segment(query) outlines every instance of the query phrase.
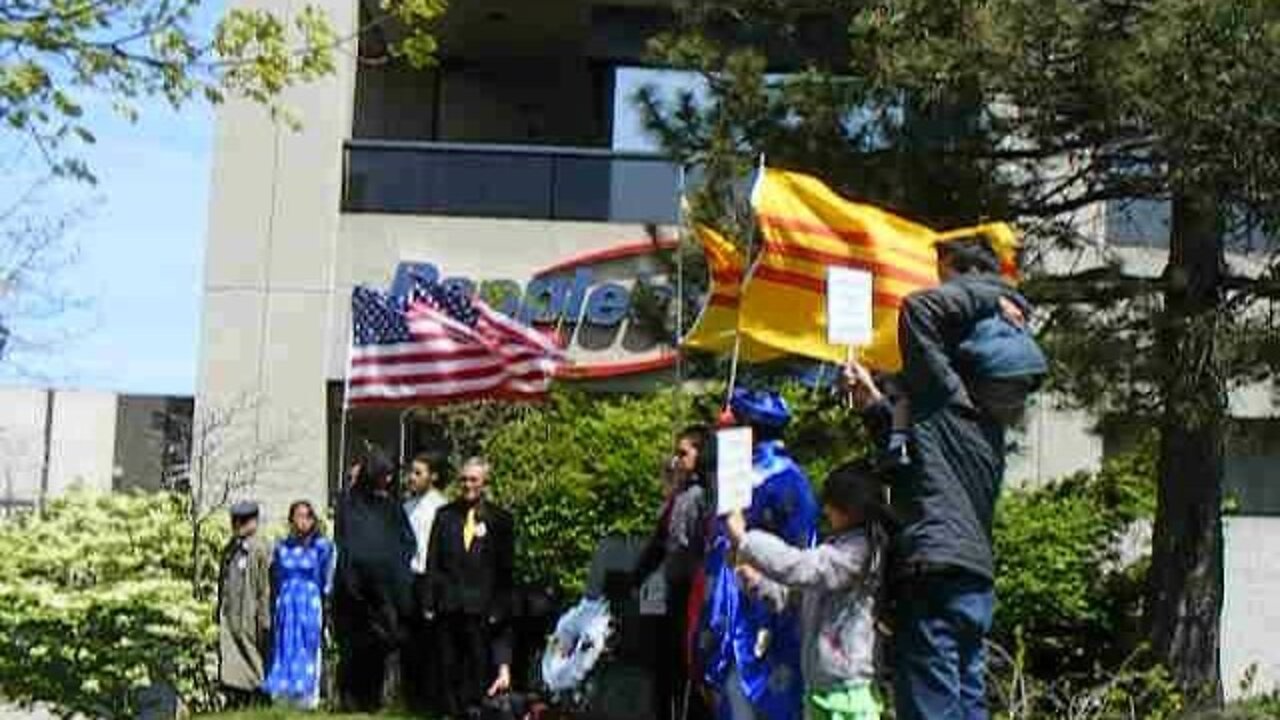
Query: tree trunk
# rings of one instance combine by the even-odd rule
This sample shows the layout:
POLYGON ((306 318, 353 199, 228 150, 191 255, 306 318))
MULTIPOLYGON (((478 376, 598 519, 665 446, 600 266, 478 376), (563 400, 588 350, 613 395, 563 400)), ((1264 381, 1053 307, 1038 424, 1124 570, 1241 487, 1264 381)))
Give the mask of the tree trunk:
POLYGON ((191 520, 191 548, 190 552, 191 562, 191 581, 193 597, 198 600, 202 599, 202 566, 203 560, 201 551, 202 539, 201 524, 198 517, 193 513, 191 520))
POLYGON ((1162 385, 1164 408, 1160 425, 1158 499, 1146 612, 1151 648, 1194 704, 1221 704, 1220 653, 1220 618, 1223 601, 1223 539, 1221 511, 1225 432, 1227 425, 1227 392, 1217 363, 1216 338, 1224 259, 1219 228, 1219 207, 1211 192, 1175 195, 1167 276, 1169 286, 1157 335, 1164 373, 1162 385))

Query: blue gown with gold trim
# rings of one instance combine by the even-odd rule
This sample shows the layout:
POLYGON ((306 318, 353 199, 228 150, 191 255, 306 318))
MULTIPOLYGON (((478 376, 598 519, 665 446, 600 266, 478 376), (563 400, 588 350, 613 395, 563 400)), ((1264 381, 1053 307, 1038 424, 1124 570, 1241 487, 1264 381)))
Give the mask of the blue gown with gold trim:
MULTIPOLYGON (((803 685, 798 617, 793 610, 773 614, 765 604, 742 590, 734 570, 731 545, 722 521, 718 520, 709 546, 706 564, 707 595, 698 642, 706 681, 720 698, 717 716, 723 720, 736 720, 725 694, 726 684, 736 677, 756 716, 770 720, 797 720, 803 716, 803 685)), ((757 443, 752 460, 757 483, 752 496, 752 504, 746 515, 749 528, 769 531, 796 547, 811 547, 816 539, 819 509, 806 476, 777 440, 757 443)))

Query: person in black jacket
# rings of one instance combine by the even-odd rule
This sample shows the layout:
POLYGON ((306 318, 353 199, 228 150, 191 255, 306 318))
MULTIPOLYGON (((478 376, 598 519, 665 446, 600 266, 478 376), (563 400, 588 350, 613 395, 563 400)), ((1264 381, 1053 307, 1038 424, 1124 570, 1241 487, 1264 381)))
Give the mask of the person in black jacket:
POLYGON ((698 720, 708 715, 699 695, 689 684, 694 681, 690 660, 689 605, 696 573, 700 573, 705 554, 706 532, 712 508, 707 482, 709 462, 708 445, 709 431, 705 426, 696 425, 685 428, 678 438, 675 454, 666 470, 672 475, 658 523, 632 573, 632 585, 638 587, 661 567, 666 585, 666 612, 659 664, 656 670, 656 692, 661 718, 677 717, 698 720))
POLYGON ((335 533, 338 558, 334 583, 333 617, 335 636, 339 646, 338 688, 342 708, 350 711, 373 712, 381 707, 389 660, 402 643, 403 622, 411 608, 410 560, 415 549, 412 531, 397 497, 393 494, 395 468, 384 452, 370 447, 361 459, 354 483, 338 500, 335 533))
MULTIPOLYGON (((909 463, 895 469, 891 503, 900 523, 893 545, 891 579, 896 610, 894 618, 894 694, 898 720, 980 720, 987 717, 984 643, 994 612, 992 521, 1005 470, 1005 426, 999 417, 982 410, 972 397, 976 378, 967 376, 960 349, 979 321, 999 314, 1020 325, 1028 306, 1000 276, 997 255, 983 240, 969 239, 938 244, 940 286, 908 296, 900 314, 899 342, 904 364, 899 380, 909 412, 909 463)), ((875 435, 890 440, 894 414, 866 371, 854 363, 845 375, 875 435)))
POLYGON ((509 627, 513 588, 514 532, 512 516, 486 499, 490 470, 488 461, 473 457, 463 465, 460 476, 461 498, 441 508, 434 522, 428 558, 431 597, 429 601, 441 632, 442 665, 444 672, 444 704, 447 715, 456 718, 477 713, 484 700, 506 694, 511 688, 511 643, 509 627))

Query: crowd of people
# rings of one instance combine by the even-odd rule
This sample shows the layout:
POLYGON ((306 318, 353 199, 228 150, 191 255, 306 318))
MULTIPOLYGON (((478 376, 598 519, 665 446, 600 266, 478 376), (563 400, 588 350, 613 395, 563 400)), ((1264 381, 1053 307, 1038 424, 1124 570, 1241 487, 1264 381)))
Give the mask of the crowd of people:
POLYGON ((349 487, 337 502, 334 540, 324 536, 312 505, 301 500, 288 509, 289 535, 270 549, 258 533, 258 506, 244 501, 231 507, 233 535, 223 554, 219 581, 220 679, 230 705, 239 706, 270 701, 302 708, 316 708, 320 700, 326 620, 330 621, 338 652, 336 683, 338 705, 349 711, 374 712, 381 708, 396 683, 407 703, 414 711, 464 718, 487 698, 502 696, 511 686, 511 643, 508 622, 513 581, 514 534, 511 516, 486 497, 490 466, 483 458, 470 458, 459 471, 459 498, 449 503, 440 488, 450 475, 444 456, 424 453, 413 459, 402 493, 396 467, 379 448, 368 448, 351 468, 349 487))
MULTIPOLYGON (((984 645, 995 607, 992 523, 1005 469, 1005 434, 1047 372, 1047 363, 1026 326, 1030 312, 1027 302, 1001 278, 998 256, 984 240, 972 238, 937 245, 940 285, 904 299, 898 335, 903 364, 900 374, 877 377, 854 361, 844 369, 844 387, 877 448, 870 456, 840 466, 825 479, 819 499, 780 439, 790 417, 785 403, 774 393, 735 389, 730 402, 731 423, 753 428, 753 489, 749 509, 712 519, 707 462, 683 465, 684 479, 675 483, 650 546, 667 554, 672 657, 661 666, 681 669, 683 676, 661 682, 663 712, 683 718, 875 720, 882 712, 879 687, 890 688, 898 720, 976 720, 988 717, 984 645), (826 538, 817 542, 819 513, 826 519, 826 538), (689 519, 688 504, 698 502, 702 519, 689 519)), ((704 430, 693 429, 682 436, 678 460, 710 450, 704 430)), ((640 576, 654 569, 653 550, 639 569, 640 576)))
MULTIPOLYGON (((1025 328, 1030 307, 1000 276, 997 256, 983 240, 965 238, 938 245, 939 286, 907 297, 900 313, 901 373, 879 378, 855 362, 844 368, 844 388, 875 442, 876 451, 832 471, 817 494, 781 440, 792 416, 776 392, 736 388, 728 405, 732 423, 753 429, 753 491, 748 509, 716 517, 713 432, 702 424, 684 429, 664 473, 665 499, 655 531, 631 576, 636 586, 660 570, 667 589, 667 613, 654 670, 661 718, 740 720, 875 720, 881 714, 881 687, 891 688, 898 720, 974 720, 987 717, 984 644, 994 609, 993 515, 1006 464, 1004 433, 1046 372, 1044 357, 1025 328)), ((337 506, 335 541, 323 537, 313 507, 300 501, 289 509, 290 536, 270 550, 256 536, 257 507, 246 503, 232 507, 234 535, 224 554, 219 596, 223 682, 239 702, 261 695, 312 708, 319 698, 322 638, 327 604, 340 654, 337 675, 340 705, 349 710, 375 711, 383 700, 387 669, 398 666, 410 707, 455 718, 474 716, 485 702, 512 689, 511 611, 515 528, 512 516, 488 500, 489 463, 474 457, 461 467, 459 499, 449 502, 439 488, 450 473, 442 456, 418 455, 407 477, 408 500, 400 497, 397 468, 373 447, 361 457, 337 506)))

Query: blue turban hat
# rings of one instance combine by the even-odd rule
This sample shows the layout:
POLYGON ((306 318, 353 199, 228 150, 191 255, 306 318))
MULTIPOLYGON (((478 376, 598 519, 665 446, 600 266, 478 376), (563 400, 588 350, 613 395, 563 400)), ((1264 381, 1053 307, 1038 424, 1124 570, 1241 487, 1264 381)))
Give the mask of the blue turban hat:
POLYGON ((781 430, 791 421, 791 414, 785 401, 777 392, 765 390, 754 390, 743 388, 735 388, 730 398, 730 408, 737 419, 753 426, 781 430))

